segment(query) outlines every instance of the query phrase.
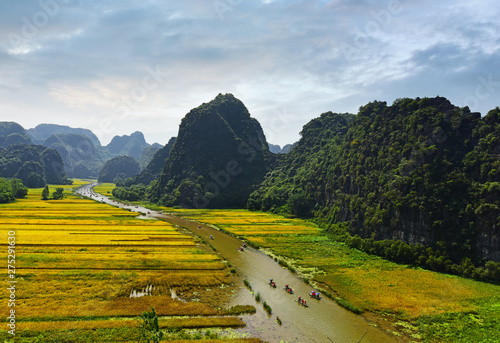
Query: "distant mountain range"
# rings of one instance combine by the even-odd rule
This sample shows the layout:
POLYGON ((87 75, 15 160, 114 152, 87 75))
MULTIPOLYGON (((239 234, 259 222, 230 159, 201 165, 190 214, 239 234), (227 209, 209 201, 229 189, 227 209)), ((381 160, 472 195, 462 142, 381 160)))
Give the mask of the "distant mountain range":
POLYGON ((91 130, 71 127, 53 124, 41 124, 34 128, 26 131, 33 142, 57 150, 63 158, 66 172, 69 178, 97 178, 106 162, 116 156, 130 156, 136 159, 140 159, 140 163, 144 169, 153 157, 155 152, 163 146, 156 143, 151 145, 146 142, 144 136, 141 132, 135 132, 130 135, 115 136, 107 146, 102 146, 98 138, 91 130))

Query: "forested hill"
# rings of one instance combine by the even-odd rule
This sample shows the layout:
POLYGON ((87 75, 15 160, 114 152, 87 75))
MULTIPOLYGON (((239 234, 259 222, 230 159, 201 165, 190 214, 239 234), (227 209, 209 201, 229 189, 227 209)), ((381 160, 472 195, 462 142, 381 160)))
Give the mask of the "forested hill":
POLYGON ((166 205, 182 205, 192 207, 244 207, 248 196, 262 180, 269 167, 271 155, 261 127, 257 120, 251 117, 243 103, 230 94, 219 94, 215 99, 192 110, 182 119, 178 135, 169 157, 157 183, 152 187, 151 198, 166 205))
POLYGON ((55 150, 39 145, 29 145, 18 143, 5 148, 0 148, 0 177, 21 179, 24 185, 31 188, 35 188, 44 187, 47 183, 52 184, 69 184, 72 182, 67 180, 63 161, 59 153, 55 150))
POLYGON ((302 216, 313 215, 322 223, 343 223, 351 234, 376 240, 396 239, 415 244, 420 243, 438 250, 453 261, 445 261, 450 264, 469 256, 474 261, 484 258, 500 261, 500 109, 491 110, 484 118, 468 109, 454 106, 444 97, 431 98, 399 99, 390 107, 384 102, 373 102, 362 107, 356 116, 327 113, 307 124, 302 132, 302 137, 297 146, 290 154, 282 156, 277 168, 268 173, 260 188, 252 194, 248 202, 250 208, 294 213, 302 216))
POLYGON ((176 138, 172 137, 165 146, 158 150, 157 150, 155 154, 145 169, 138 175, 134 177, 130 182, 134 184, 138 184, 149 185, 153 181, 159 178, 159 177, 162 172, 166 162, 175 143, 176 138))
POLYGON ((33 144, 26 130, 20 125, 14 122, 8 122, 2 121, 4 122, 0 122, 0 146, 5 148, 13 144, 21 143, 22 144, 28 144, 26 145, 33 144))

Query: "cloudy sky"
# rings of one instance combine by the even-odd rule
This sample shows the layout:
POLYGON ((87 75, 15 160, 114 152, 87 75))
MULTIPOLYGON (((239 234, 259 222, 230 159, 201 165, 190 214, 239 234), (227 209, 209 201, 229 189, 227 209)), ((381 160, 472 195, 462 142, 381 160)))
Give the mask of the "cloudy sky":
POLYGON ((184 0, 180 1, 142 0, 0 0, 0 120, 16 121, 28 129, 45 122, 92 129, 106 145, 114 135, 129 134, 137 130, 144 132, 148 142, 166 143, 170 137, 176 135, 181 118, 191 109, 211 100, 219 93, 232 93, 246 105, 252 116, 260 121, 269 142, 282 145, 296 141, 303 124, 327 111, 356 113, 359 107, 372 100, 383 100, 391 104, 396 98, 445 96, 457 106, 466 106, 483 114, 500 104, 500 8, 497 0, 463 1, 399 0, 184 0))

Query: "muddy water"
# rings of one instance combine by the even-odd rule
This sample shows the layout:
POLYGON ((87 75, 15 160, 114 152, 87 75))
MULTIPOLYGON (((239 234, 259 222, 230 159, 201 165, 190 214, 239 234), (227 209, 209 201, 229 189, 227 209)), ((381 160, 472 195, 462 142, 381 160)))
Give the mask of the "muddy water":
MULTIPOLYGON (((232 264, 243 278, 249 281, 254 291, 260 293, 262 297, 272 309, 272 316, 267 314, 246 287, 242 286, 237 294, 233 297, 230 305, 247 304, 255 305, 257 314, 243 317, 247 327, 242 330, 271 343, 284 341, 305 343, 344 342, 357 342, 363 337, 362 342, 384 343, 397 341, 395 337, 384 332, 380 329, 369 324, 362 316, 356 315, 344 309, 330 299, 324 298, 317 300, 309 297, 309 292, 314 289, 263 253, 250 247, 239 252, 238 248, 243 243, 234 237, 230 236, 210 227, 177 217, 168 216, 140 207, 121 205, 100 195, 94 195, 93 198, 113 205, 127 208, 133 211, 141 212, 150 217, 155 217, 186 228, 192 232, 208 241, 211 234, 214 239, 210 241, 220 255, 232 264), (300 306, 297 301, 299 295, 307 301, 308 307, 300 306), (294 295, 288 294, 283 288, 286 283, 293 289, 294 295), (276 282, 277 288, 270 287, 268 283, 271 277, 276 282), (277 316, 282 322, 282 326, 278 325, 276 321, 277 316)), ((83 187, 78 190, 79 194, 88 195, 91 191, 91 187, 83 187)))

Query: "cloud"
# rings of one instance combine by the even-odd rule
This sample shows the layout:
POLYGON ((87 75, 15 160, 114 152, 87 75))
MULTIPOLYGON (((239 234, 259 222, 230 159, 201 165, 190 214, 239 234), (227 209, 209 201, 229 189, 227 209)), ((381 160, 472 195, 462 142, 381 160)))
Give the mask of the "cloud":
MULTIPOLYGON (((0 111, 4 114, 2 120, 16 120, 30 128, 41 122, 62 122, 67 125, 88 127, 102 133, 104 143, 116 134, 129 134, 137 129, 143 131, 148 139, 164 143, 176 133, 180 119, 192 108, 211 100, 219 93, 231 92, 245 103, 253 116, 261 122, 271 142, 283 145, 297 140, 302 125, 326 111, 354 112, 368 101, 383 100, 390 102, 399 97, 446 96, 457 105, 464 105, 484 78, 499 82, 500 26, 498 19, 500 9, 493 0, 485 0, 479 4, 466 1, 395 0, 381 1, 364 0, 296 1, 277 0, 213 1, 124 1, 29 0, 13 2, 3 6, 0 17, 0 111), (163 77, 143 90, 149 70, 161 70, 163 77), (13 46, 9 33, 22 37, 21 44, 13 46), (24 37, 31 23, 37 33, 24 37), (41 4, 52 4, 52 12, 45 10, 41 4)), ((495 105, 499 90, 494 88, 488 98, 480 101, 478 108, 483 114, 495 105)))

